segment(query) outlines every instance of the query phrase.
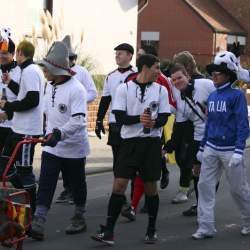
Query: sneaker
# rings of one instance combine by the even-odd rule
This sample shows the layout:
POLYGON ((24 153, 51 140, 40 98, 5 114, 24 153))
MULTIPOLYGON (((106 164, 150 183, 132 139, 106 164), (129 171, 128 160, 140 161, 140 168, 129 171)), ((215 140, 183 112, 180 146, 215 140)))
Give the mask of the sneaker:
POLYGON ((162 174, 160 182, 160 188, 163 189, 164 189, 168 186, 169 182, 169 172, 162 174))
POLYGON ((155 229, 148 229, 145 237, 144 243, 147 244, 154 244, 156 243, 158 239, 157 234, 155 229))
POLYGON ((185 216, 197 216, 197 205, 193 205, 187 210, 183 211, 182 215, 185 216))
POLYGON ((243 227, 241 231, 241 235, 245 236, 250 234, 250 227, 243 226, 243 227))
POLYGON ((58 203, 68 203, 69 195, 70 197, 70 192, 67 190, 63 190, 56 200, 55 202, 58 203))
POLYGON ((198 240, 212 238, 215 236, 212 234, 206 234, 201 232, 197 232, 193 234, 192 233, 192 237, 194 240, 198 240))
POLYGON ((188 201, 188 198, 186 192, 180 191, 176 194, 176 195, 174 199, 172 201, 173 204, 177 204, 184 203, 188 201))
POLYGON ((131 221, 135 221, 136 219, 136 213, 134 209, 130 206, 131 207, 129 207, 121 212, 121 215, 131 221))
POLYGON ((148 209, 144 203, 144 206, 140 209, 140 213, 145 214, 143 213, 148 213, 148 209))
POLYGON ((65 233, 68 234, 75 234, 86 231, 87 227, 84 216, 81 214, 76 214, 72 217, 71 222, 71 224, 65 229, 65 233))
POLYGON ((104 225, 100 225, 100 228, 95 235, 92 235, 91 238, 92 239, 99 242, 105 243, 106 245, 113 246, 114 244, 114 236, 112 232, 108 231, 106 227, 104 225))
POLYGON ((36 240, 44 240, 45 223, 46 220, 42 217, 36 216, 34 216, 31 226, 30 235, 30 237, 36 240))

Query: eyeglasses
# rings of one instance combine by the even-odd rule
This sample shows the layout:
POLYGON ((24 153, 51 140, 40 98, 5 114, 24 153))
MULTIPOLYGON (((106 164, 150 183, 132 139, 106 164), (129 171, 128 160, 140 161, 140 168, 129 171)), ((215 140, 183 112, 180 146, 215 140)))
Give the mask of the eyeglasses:
POLYGON ((212 72, 211 75, 213 77, 218 77, 222 75, 224 73, 220 72, 212 72))

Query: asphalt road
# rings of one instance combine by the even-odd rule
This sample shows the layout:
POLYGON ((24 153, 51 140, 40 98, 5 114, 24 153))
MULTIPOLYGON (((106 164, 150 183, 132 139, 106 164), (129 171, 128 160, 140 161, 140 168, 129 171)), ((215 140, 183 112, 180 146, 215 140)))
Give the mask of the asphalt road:
MULTIPOLYGON (((170 184, 166 190, 160 190, 160 208, 158 220, 158 231, 159 241, 156 245, 150 246, 144 245, 143 240, 145 232, 145 227, 147 223, 147 216, 139 213, 135 222, 131 223, 127 223, 125 219, 120 218, 116 227, 115 238, 116 243, 113 249, 117 249, 121 250, 125 249, 136 250, 144 249, 169 250, 229 250, 250 250, 250 236, 240 236, 240 215, 228 192, 228 185, 223 177, 217 196, 216 214, 217 228, 218 232, 215 238, 201 241, 195 241, 191 239, 191 234, 195 232, 197 226, 195 218, 186 218, 181 215, 181 212, 192 204, 194 197, 187 203, 180 205, 172 205, 171 200, 177 191, 179 171, 177 167, 170 167, 171 176, 170 179, 170 184)), ((86 218, 88 226, 87 232, 78 235, 70 236, 65 235, 64 228, 66 227, 73 212, 73 206, 53 204, 52 208, 49 214, 46 229, 46 239, 42 242, 37 242, 33 240, 26 240, 23 250, 83 250, 88 249, 93 250, 107 248, 90 239, 90 235, 95 232, 100 223, 104 223, 107 209, 107 204, 112 185, 113 178, 111 173, 87 176, 88 188, 88 200, 86 218)), ((62 189, 62 184, 59 180, 56 196, 62 189)), ((250 162, 250 149, 247 152, 247 162, 250 162)), ((248 168, 248 175, 250 178, 250 171, 248 168)))

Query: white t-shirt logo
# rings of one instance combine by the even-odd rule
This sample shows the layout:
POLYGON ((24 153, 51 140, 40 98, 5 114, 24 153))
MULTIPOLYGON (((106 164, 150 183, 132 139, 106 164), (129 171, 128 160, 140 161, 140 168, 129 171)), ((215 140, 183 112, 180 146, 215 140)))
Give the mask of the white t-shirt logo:
POLYGON ((59 104, 58 107, 59 112, 64 113, 67 111, 67 106, 64 104, 59 104))

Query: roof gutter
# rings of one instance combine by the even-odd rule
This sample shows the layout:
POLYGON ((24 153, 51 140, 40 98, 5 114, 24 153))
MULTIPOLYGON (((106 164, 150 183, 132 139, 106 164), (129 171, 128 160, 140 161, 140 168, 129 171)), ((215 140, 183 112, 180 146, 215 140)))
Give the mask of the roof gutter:
POLYGON ((144 5, 143 3, 142 8, 141 6, 138 10, 138 14, 139 14, 148 6, 149 2, 149 0, 144 0, 144 5))

